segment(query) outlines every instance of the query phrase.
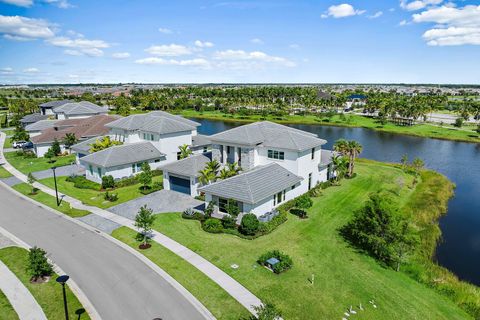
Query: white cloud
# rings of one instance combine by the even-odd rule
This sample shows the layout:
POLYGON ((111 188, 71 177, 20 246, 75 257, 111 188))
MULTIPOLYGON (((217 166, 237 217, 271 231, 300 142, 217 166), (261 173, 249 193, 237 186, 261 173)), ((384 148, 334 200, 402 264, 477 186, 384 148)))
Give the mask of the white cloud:
POLYGON ((14 74, 14 72, 13 68, 9 67, 3 67, 5 68, 0 68, 0 74, 3 75, 10 75, 14 74))
POLYGON ((202 48, 209 48, 214 46, 215 45, 211 42, 206 41, 204 42, 203 42, 199 40, 196 40, 194 44, 195 44, 195 46, 202 48))
POLYGON ((51 4, 63 9, 73 8, 74 6, 71 4, 66 0, 42 0, 45 2, 49 4, 51 4))
POLYGON ((400 7, 403 9, 410 11, 415 11, 426 8, 428 6, 433 6, 441 4, 444 0, 418 0, 412 1, 404 0, 400 0, 400 7))
POLYGON ((403 20, 399 22, 399 26, 404 26, 408 24, 407 20, 403 20))
POLYGON ((166 65, 187 66, 207 67, 209 66, 209 62, 205 59, 201 58, 187 59, 185 60, 167 59, 156 57, 147 57, 149 58, 140 59, 135 61, 135 63, 140 64, 155 65, 153 64, 162 65, 166 65))
POLYGON ((254 38, 249 41, 255 44, 264 44, 264 41, 262 39, 256 38, 254 38))
POLYGON ((273 64, 286 67, 293 67, 297 64, 287 59, 282 57, 274 56, 269 55, 263 52, 257 51, 247 52, 243 50, 226 50, 224 51, 218 51, 214 54, 213 58, 216 60, 221 62, 220 65, 223 66, 230 66, 236 68, 249 68, 260 63, 266 63, 273 64))
POLYGON ((473 45, 480 45, 480 6, 470 5, 459 8, 444 5, 444 6, 429 9, 413 15, 413 22, 418 23, 431 23, 435 24, 432 28, 426 31, 423 36, 428 45, 435 46, 444 46, 473 45))
POLYGON ((30 68, 24 69, 23 72, 26 73, 38 73, 40 70, 36 68, 32 67, 30 68))
POLYGON ((383 15, 383 12, 381 11, 376 12, 375 14, 367 16, 369 17, 367 18, 374 19, 378 18, 383 15))
POLYGON ((125 59, 130 57, 130 53, 126 52, 116 52, 118 53, 113 53, 112 56, 113 58, 118 59, 125 59))
POLYGON ((33 5, 33 0, 0 0, 0 2, 1 2, 17 6, 24 7, 29 7, 33 5))
POLYGON ((94 57, 102 56, 104 53, 102 49, 110 47, 110 44, 102 40, 91 40, 83 38, 78 38, 74 39, 67 37, 57 37, 46 40, 47 42, 53 45, 58 47, 69 48, 63 52, 70 55, 86 55, 94 57))
POLYGON ((337 18, 342 18, 351 16, 360 15, 366 12, 365 10, 359 10, 355 9, 352 5, 345 3, 343 4, 337 5, 333 5, 329 7, 326 13, 321 15, 322 18, 326 18, 330 17, 337 18))
POLYGON ((15 40, 21 40, 45 38, 50 38, 54 36, 54 32, 51 24, 44 20, 40 19, 29 18, 20 16, 6 16, 0 15, 0 33, 5 35, 3 36, 8 38, 6 39, 15 40))
POLYGON ((160 56, 172 57, 175 56, 188 55, 192 53, 192 50, 185 46, 176 44, 171 44, 167 45, 154 45, 144 50, 151 55, 160 56))
POLYGON ((171 34, 174 32, 171 29, 165 28, 160 27, 158 30, 160 33, 167 34, 171 34))
POLYGON ((290 43, 289 48, 294 49, 300 49, 300 45, 296 44, 291 44, 290 43))

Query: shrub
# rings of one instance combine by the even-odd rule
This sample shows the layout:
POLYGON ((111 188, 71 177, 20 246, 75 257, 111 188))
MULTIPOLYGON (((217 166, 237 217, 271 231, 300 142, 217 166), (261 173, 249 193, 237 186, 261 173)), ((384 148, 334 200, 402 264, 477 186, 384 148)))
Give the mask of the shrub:
POLYGON ((203 222, 202 227, 204 231, 211 233, 221 233, 223 230, 222 222, 220 220, 213 218, 209 218, 203 222))
POLYGON ((460 117, 456 119, 454 125, 454 126, 459 128, 463 126, 464 119, 460 117))
POLYGON ((237 201, 236 201, 232 199, 228 199, 227 201, 226 210, 228 214, 234 217, 236 217, 239 213, 239 207, 237 201))
POLYGON ((258 316, 251 315, 249 319, 252 320, 275 320, 282 319, 282 314, 280 310, 272 303, 268 302, 266 302, 260 306, 255 306, 252 308, 256 311, 257 315, 258 316))
POLYGON ((192 209, 193 208, 189 208, 182 212, 182 218, 187 219, 197 220, 201 221, 205 220, 205 216, 200 212, 192 209))
POLYGON ((97 191, 101 189, 101 185, 95 182, 91 181, 87 179, 83 176, 79 176, 74 175, 67 177, 66 181, 74 183, 74 187, 76 188, 83 189, 90 189, 95 190, 97 191))
POLYGON ((230 216, 227 215, 223 217, 221 223, 222 221, 223 228, 228 229, 234 229, 236 226, 236 219, 230 216))
POLYGON ((152 185, 152 189, 155 191, 162 190, 163 188, 163 182, 161 181, 155 181, 152 185))
POLYGON ((307 192, 307 194, 311 197, 317 198, 317 197, 321 196, 322 192, 321 193, 321 188, 320 184, 316 184, 318 185, 316 186, 307 192))
POLYGON ((138 183, 137 177, 135 176, 131 176, 133 177, 124 178, 120 180, 117 181, 116 184, 117 187, 124 187, 134 185, 138 183))
POLYGON ((239 230, 242 234, 249 235, 254 235, 257 231, 259 226, 259 222, 257 218, 254 214, 250 213, 249 214, 245 214, 242 218, 239 230))
POLYGON ((294 208, 290 210, 290 214, 291 212, 292 214, 297 216, 303 219, 307 218, 308 216, 306 211, 302 209, 301 209, 294 208))
POLYGON ((332 182, 328 180, 329 181, 327 181, 320 183, 320 185, 321 189, 325 189, 332 186, 332 182))
POLYGON ((215 204, 213 201, 210 201, 205 209, 205 216, 209 218, 209 216, 210 218, 213 212, 214 212, 214 208, 215 204))
POLYGON ((478 124, 476 130, 476 132, 480 134, 480 124, 478 124))
POLYGON ((115 184, 113 176, 109 175, 106 175, 102 177, 102 189, 107 189, 116 187, 115 186, 115 184))
POLYGON ((286 254, 283 253, 278 250, 273 250, 261 255, 257 261, 260 265, 266 266, 266 261, 271 258, 275 258, 279 260, 279 263, 275 264, 272 268, 273 272, 278 274, 285 271, 289 269, 293 266, 293 262, 291 258, 286 254))
POLYGON ((295 199, 295 207, 301 209, 307 209, 312 207, 313 203, 312 199, 310 198, 308 194, 303 194, 295 199))
POLYGON ((114 202, 118 200, 118 195, 117 193, 113 193, 108 191, 104 194, 104 199, 111 202, 114 202))
POLYGON ((38 279, 43 277, 50 276, 53 272, 53 266, 49 263, 44 250, 35 246, 29 250, 28 259, 27 271, 30 275, 32 280, 34 281, 38 279))
POLYGON ((155 170, 151 170, 152 176, 154 177, 163 175, 163 171, 159 169, 153 169, 155 170))
POLYGON ((205 201, 205 196, 203 195, 200 195, 193 197, 197 200, 201 201, 205 201))

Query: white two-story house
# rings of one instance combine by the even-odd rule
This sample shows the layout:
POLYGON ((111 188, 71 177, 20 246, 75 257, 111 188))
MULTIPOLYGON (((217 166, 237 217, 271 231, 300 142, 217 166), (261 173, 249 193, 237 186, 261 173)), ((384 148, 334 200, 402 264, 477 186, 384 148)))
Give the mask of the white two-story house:
MULTIPOLYGON (((148 162, 153 170, 161 165, 173 162, 178 160, 180 145, 192 145, 192 137, 196 135, 199 124, 193 121, 161 111, 156 111, 145 114, 131 115, 112 122, 107 125, 110 129, 109 135, 111 139, 122 142, 122 145, 111 147, 107 149, 79 157, 80 164, 86 168, 86 177, 90 180, 99 182, 104 175, 112 175, 115 180, 131 176, 141 172, 141 163, 148 162)), ((82 154, 89 153, 85 146, 73 146, 72 150, 85 149, 82 154)))

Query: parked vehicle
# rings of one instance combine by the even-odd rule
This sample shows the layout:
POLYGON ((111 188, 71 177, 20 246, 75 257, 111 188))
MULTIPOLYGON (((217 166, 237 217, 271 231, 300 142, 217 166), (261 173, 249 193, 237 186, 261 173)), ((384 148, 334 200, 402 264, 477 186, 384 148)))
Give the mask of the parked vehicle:
POLYGON ((21 140, 20 141, 16 141, 12 143, 12 147, 15 148, 22 148, 24 144, 25 145, 28 142, 21 140))
POLYGON ((33 149, 33 143, 30 141, 26 142, 25 144, 23 144, 21 148, 24 150, 28 150, 33 149))

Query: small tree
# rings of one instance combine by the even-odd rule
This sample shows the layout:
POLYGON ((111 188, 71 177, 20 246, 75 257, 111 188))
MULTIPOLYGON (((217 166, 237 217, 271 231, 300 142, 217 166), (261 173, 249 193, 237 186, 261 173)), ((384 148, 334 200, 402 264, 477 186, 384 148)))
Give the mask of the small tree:
POLYGON ((115 187, 115 183, 114 179, 112 175, 106 175, 102 177, 102 189, 106 189, 113 188, 115 187))
POLYGON ((44 250, 35 246, 29 250, 28 259, 27 271, 31 277, 31 281, 35 281, 39 279, 44 277, 49 276, 53 273, 53 266, 49 263, 44 250))
POLYGON ((71 146, 73 146, 78 140, 75 135, 74 133, 67 133, 63 140, 63 144, 64 144, 66 149, 70 150, 71 146))
POLYGON ((459 128, 463 126, 464 119, 460 117, 456 119, 454 125, 454 126, 459 128))
POLYGON ((144 162, 141 167, 142 171, 138 176, 138 179, 143 186, 143 190, 145 190, 149 187, 152 182, 153 178, 153 173, 152 173, 150 165, 146 162, 144 162))
POLYGON ((240 230, 242 234, 249 235, 254 235, 257 231, 259 226, 259 222, 257 218, 254 214, 250 213, 249 214, 245 214, 242 218, 240 226, 240 230))
POLYGON ((55 160, 54 161, 55 155, 55 154, 52 148, 49 148, 45 154, 44 155, 45 158, 49 160, 48 161, 49 163, 53 163, 55 160))
POLYGON ((214 211, 214 209, 215 203, 212 201, 210 201, 205 209, 204 213, 206 218, 210 218, 214 211))
POLYGON ((31 172, 30 172, 27 177, 27 181, 30 186, 32 191, 31 192, 32 195, 35 194, 35 190, 36 190, 34 186, 32 185, 34 184, 36 180, 31 172))
POLYGON ((300 209, 304 210, 308 209, 312 207, 313 203, 312 199, 305 193, 297 198, 295 201, 295 207, 300 209))
POLYGON ((401 159, 401 162, 403 170, 405 170, 407 168, 408 164, 408 155, 406 154, 404 154, 401 159))
POLYGON ((193 154, 192 149, 191 151, 190 147, 186 144, 179 146, 180 154, 179 158, 182 159, 186 158, 193 154))
POLYGON ((152 209, 149 208, 145 205, 140 208, 140 209, 138 213, 135 218, 134 226, 139 229, 139 233, 143 235, 143 247, 146 247, 149 239, 149 234, 152 229, 152 226, 154 222, 156 217, 153 213, 152 209))
POLYGON ((57 139, 55 139, 50 148, 52 149, 52 153, 53 152, 55 156, 57 156, 61 154, 61 149, 60 144, 57 139))
POLYGON ((416 175, 418 175, 421 169, 423 169, 424 165, 424 161, 421 159, 417 157, 412 162, 412 167, 416 175))

